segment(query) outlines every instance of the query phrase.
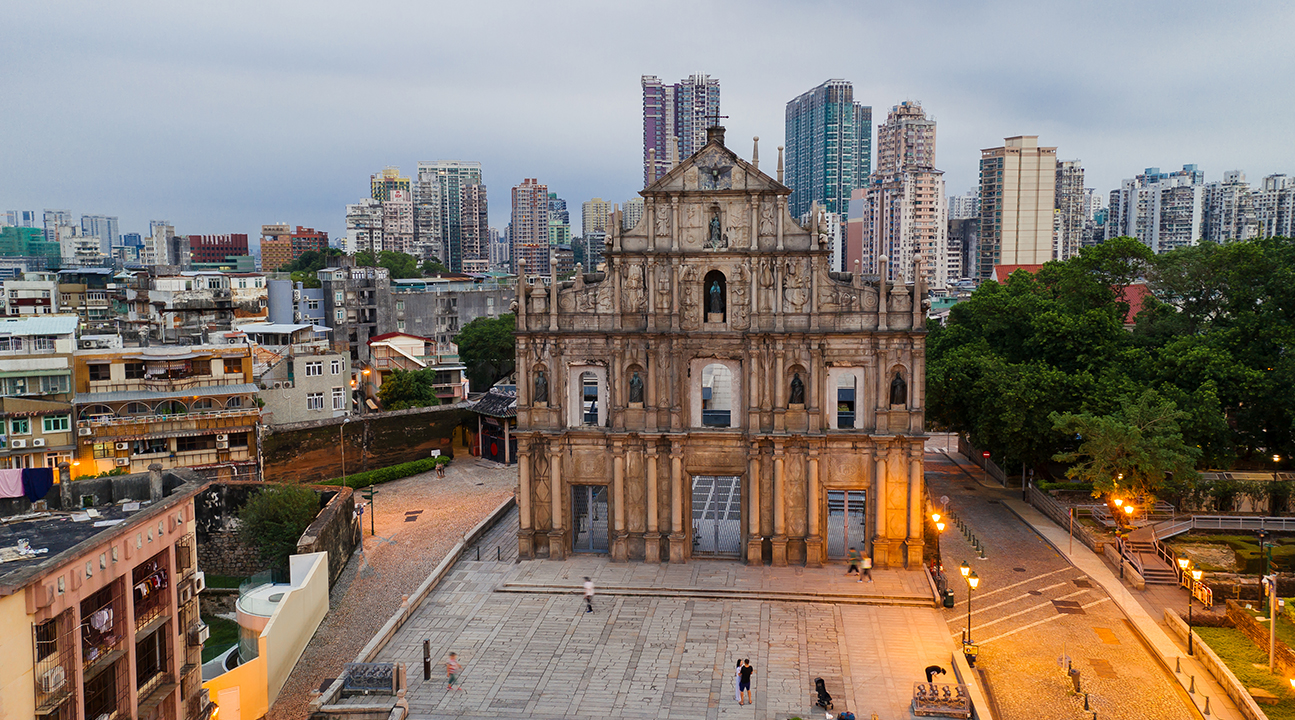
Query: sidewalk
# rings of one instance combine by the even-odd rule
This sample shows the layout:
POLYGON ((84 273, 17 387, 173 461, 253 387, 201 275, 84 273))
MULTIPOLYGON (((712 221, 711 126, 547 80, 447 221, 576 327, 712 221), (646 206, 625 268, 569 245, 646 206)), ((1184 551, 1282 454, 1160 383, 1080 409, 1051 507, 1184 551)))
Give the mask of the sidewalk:
POLYGON ((957 452, 946 452, 947 457, 1048 542, 1060 555, 1100 584, 1125 615, 1148 647, 1182 689, 1181 697, 1195 706, 1197 717, 1202 717, 1207 696, 1210 704, 1210 717, 1222 720, 1246 720, 1244 716, 1224 690, 1194 657, 1187 655, 1186 648, 1168 633, 1162 623, 1163 611, 1167 607, 1180 611, 1186 607, 1187 596, 1184 590, 1160 587, 1148 592, 1131 592, 1103 559, 1081 543, 1074 543, 1074 553, 1069 552, 1071 544, 1067 532, 1020 498, 1020 490, 1002 487, 990 481, 984 471, 957 452), (1194 675, 1197 690, 1193 695, 1186 692, 1194 675), (1173 672, 1181 661, 1182 673, 1173 672))

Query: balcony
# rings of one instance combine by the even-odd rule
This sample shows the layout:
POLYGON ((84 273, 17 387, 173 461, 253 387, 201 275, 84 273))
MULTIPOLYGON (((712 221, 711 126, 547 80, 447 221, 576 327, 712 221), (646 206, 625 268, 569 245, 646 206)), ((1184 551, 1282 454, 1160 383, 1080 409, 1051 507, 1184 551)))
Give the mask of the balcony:
POLYGON ((256 407, 245 408, 165 414, 115 415, 91 415, 78 420, 78 426, 82 428, 102 428, 123 427, 163 423, 171 425, 183 423, 187 426, 168 429, 188 429, 200 426, 195 421, 210 420, 214 422, 200 424, 213 430, 238 425, 238 421, 247 418, 254 423, 261 411, 256 407))

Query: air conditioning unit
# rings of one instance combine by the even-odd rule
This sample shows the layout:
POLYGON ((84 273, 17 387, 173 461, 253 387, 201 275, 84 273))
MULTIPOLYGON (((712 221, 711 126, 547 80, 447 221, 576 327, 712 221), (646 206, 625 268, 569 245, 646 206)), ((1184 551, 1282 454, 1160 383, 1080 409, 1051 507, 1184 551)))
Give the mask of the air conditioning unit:
POLYGON ((216 444, 216 448, 221 450, 225 450, 229 449, 229 443, 226 441, 218 441, 216 444))
POLYGON ((299 290, 294 290, 293 293, 293 300, 296 301, 300 301, 301 297, 301 291, 299 290))
POLYGON ((43 438, 34 438, 32 441, 32 447, 42 447, 46 446, 46 440, 43 438))
POLYGON ((78 428, 78 435, 82 437, 86 437, 91 436, 93 432, 92 428, 87 427, 78 428))
POLYGON ((66 682, 66 670, 61 666, 57 666, 47 671, 40 676, 40 688, 42 692, 49 693, 55 692, 63 687, 66 682))
POLYGON ((273 388, 276 389, 280 389, 284 386, 282 382, 274 382, 273 384, 273 388))
POLYGON ((178 604, 183 605, 187 603, 192 599, 194 592, 192 586, 187 584, 180 587, 178 591, 178 604))
POLYGON ((283 384, 283 388, 286 389, 290 389, 294 386, 292 382, 286 382, 286 380, 283 384))
POLYGON ((26 447, 26 441, 20 439, 10 440, 10 447, 17 449, 26 447))
POLYGON ((201 592, 206 589, 205 578, 205 573, 201 571, 196 571, 193 581, 193 590, 195 594, 201 592))
POLYGON ((116 450, 128 450, 130 446, 128 442, 118 442, 114 444, 116 450))
POLYGON ((188 636, 190 646, 201 646, 209 637, 210 631, 209 626, 204 623, 200 623, 191 629, 188 636))
POLYGON ((130 464, 130 458, 115 458, 115 466, 128 467, 130 464))
POLYGON ((228 434, 216 434, 216 442, 227 441, 228 439, 228 434))

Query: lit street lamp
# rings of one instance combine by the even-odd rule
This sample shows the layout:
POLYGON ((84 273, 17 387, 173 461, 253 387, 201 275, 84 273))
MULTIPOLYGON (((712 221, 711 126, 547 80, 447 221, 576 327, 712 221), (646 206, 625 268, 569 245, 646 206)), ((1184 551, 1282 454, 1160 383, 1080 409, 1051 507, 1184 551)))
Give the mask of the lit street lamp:
POLYGON ((1188 602, 1189 610, 1187 622, 1188 636, 1188 654, 1193 655, 1192 620, 1192 613, 1194 590, 1194 585, 1190 582, 1188 582, 1188 578, 1194 576, 1199 577, 1200 570, 1191 571, 1191 576, 1189 573, 1191 562, 1185 555, 1180 555, 1177 559, 1177 563, 1181 569, 1184 582, 1183 584, 1188 587, 1189 593, 1188 602))
POLYGON ((979 583, 979 578, 975 572, 971 571, 967 577, 967 583, 969 587, 968 600, 967 638, 964 644, 964 655, 966 655, 970 666, 974 666, 974 658, 978 653, 972 640, 971 629, 971 606, 972 596, 979 583))

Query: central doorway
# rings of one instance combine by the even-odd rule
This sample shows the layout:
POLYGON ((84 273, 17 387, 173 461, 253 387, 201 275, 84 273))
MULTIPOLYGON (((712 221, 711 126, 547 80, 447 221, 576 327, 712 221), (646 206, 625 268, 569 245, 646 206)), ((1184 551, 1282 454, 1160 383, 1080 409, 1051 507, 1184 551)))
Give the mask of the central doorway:
POLYGON ((609 549, 608 495, 606 485, 572 486, 573 540, 573 551, 578 552, 607 553, 609 549))
POLYGON ((694 556, 733 558, 740 558, 742 549, 741 507, 742 503, 741 476, 699 476, 692 477, 692 552, 694 556))
POLYGON ((827 495, 828 504, 827 523, 827 554, 830 559, 846 559, 848 548, 855 547, 867 555, 866 512, 866 490, 828 490, 827 495))

